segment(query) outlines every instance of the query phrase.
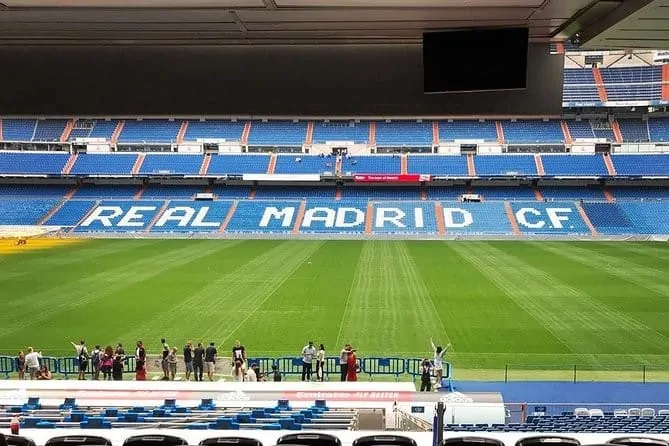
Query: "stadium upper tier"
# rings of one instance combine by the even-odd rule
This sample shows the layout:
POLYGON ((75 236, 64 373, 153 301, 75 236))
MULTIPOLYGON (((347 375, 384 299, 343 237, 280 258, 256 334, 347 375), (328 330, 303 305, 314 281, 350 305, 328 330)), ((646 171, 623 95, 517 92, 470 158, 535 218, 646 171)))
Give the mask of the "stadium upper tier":
MULTIPOLYGON (((629 118, 611 120, 603 119, 476 119, 363 121, 349 120, 311 121, 302 120, 262 121, 258 120, 244 121, 223 120, 145 119, 104 120, 78 119, 74 120, 54 119, 0 119, 0 142, 15 143, 21 142, 54 143, 74 142, 83 138, 104 140, 122 147, 145 145, 161 145, 199 143, 210 141, 221 141, 254 147, 302 147, 303 145, 333 143, 374 145, 378 147, 429 147, 457 142, 470 141, 482 143, 488 142, 513 145, 542 144, 569 144, 581 140, 604 140, 615 143, 669 142, 669 118, 660 117, 651 119, 629 118)), ((580 89, 591 88, 578 83, 575 88, 580 89)))
POLYGON ((459 178, 498 177, 502 178, 545 177, 669 177, 669 154, 584 154, 578 155, 560 154, 448 155, 425 154, 333 156, 329 155, 285 154, 204 154, 139 153, 68 154, 63 152, 0 152, 0 176, 75 176, 162 177, 205 176, 209 177, 240 176, 245 174, 338 175, 345 177, 368 174, 411 175, 423 175, 459 178))

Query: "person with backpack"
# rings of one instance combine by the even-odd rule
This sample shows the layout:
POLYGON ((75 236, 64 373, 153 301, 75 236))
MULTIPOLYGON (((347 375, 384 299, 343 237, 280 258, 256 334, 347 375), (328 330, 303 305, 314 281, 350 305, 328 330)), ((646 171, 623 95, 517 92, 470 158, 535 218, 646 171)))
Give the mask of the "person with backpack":
POLYGON ((81 340, 78 345, 71 341, 72 346, 74 347, 77 354, 77 359, 79 370, 78 380, 84 380, 86 379, 85 375, 88 368, 89 355, 84 340, 81 340))
MULTIPOLYGON (((112 380, 113 356, 114 353, 111 345, 109 345, 105 348, 104 353, 100 352, 98 362, 99 360, 99 367, 103 374, 104 380, 112 380)), ((93 357, 93 361, 96 359, 93 357)))
POLYGON ((94 380, 99 380, 101 370, 101 366, 102 352, 100 346, 96 345, 91 355, 91 358, 93 377, 94 380))

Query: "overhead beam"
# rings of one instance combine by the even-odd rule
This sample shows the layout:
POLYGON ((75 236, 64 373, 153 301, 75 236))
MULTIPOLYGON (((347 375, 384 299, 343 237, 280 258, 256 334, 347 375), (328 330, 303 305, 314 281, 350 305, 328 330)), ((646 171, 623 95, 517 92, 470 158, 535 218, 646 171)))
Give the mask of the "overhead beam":
POLYGON ((638 12, 642 9, 651 4, 655 0, 628 0, 618 3, 620 4, 606 15, 593 22, 588 24, 579 31, 579 45, 584 49, 594 49, 597 44, 595 40, 602 34, 614 27, 630 16, 638 12))

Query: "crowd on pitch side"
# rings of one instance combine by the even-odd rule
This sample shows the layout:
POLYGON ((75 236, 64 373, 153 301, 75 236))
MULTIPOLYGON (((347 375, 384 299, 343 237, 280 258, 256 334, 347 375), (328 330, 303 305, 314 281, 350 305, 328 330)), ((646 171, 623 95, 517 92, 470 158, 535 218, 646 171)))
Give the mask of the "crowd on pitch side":
MULTIPOLYGON (((123 380, 126 363, 131 358, 135 360, 135 380, 147 380, 147 351, 142 340, 137 341, 134 354, 127 355, 122 344, 118 343, 115 348, 109 345, 103 349, 97 344, 90 353, 84 341, 77 343, 71 342, 76 354, 75 360, 78 367, 78 380, 86 380, 89 372, 93 380, 123 380)), ((160 359, 155 362, 163 372, 162 380, 176 380, 178 361, 183 361, 186 381, 204 381, 205 374, 208 381, 213 381, 219 356, 215 343, 211 341, 206 349, 201 342, 196 345, 191 341, 186 343, 179 358, 177 348, 169 346, 165 338, 160 340, 161 350, 160 359)), ((282 374, 277 365, 273 363, 271 371, 261 371, 257 363, 248 364, 247 349, 237 340, 231 350, 232 362, 231 379, 238 382, 282 381, 282 374)), ((316 348, 312 340, 301 350, 302 369, 301 381, 323 381, 325 377, 325 367, 326 353, 323 343, 316 348)), ((52 374, 40 353, 28 346, 27 355, 20 351, 15 360, 20 379, 51 380, 52 374)), ((450 342, 445 348, 436 345, 431 341, 431 346, 434 352, 434 360, 424 359, 421 364, 421 391, 430 391, 432 375, 436 375, 437 388, 440 385, 443 371, 443 356, 450 346, 450 342)), ((338 357, 341 381, 356 381, 360 370, 356 350, 349 344, 345 344, 338 357)))
MULTIPOLYGON (((147 350, 142 340, 137 341, 135 351, 131 354, 127 354, 122 344, 118 343, 116 347, 109 345, 103 348, 97 344, 91 351, 82 339, 79 343, 71 342, 75 352, 75 364, 78 368, 78 380, 85 380, 90 377, 94 380, 123 380, 126 364, 129 359, 135 359, 135 380, 147 380, 147 350)), ((160 340, 161 354, 155 365, 161 368, 163 380, 175 380, 177 376, 177 367, 180 361, 184 364, 184 380, 205 381, 213 381, 217 365, 220 359, 218 349, 213 341, 206 347, 201 343, 187 342, 181 352, 181 358, 176 347, 170 347, 164 338, 160 340)), ((231 377, 233 381, 282 381, 282 374, 277 365, 272 365, 272 371, 261 371, 259 365, 255 363, 248 364, 247 351, 240 341, 236 341, 231 350, 232 356, 232 364, 231 377)), ((49 370, 47 362, 42 360, 42 353, 28 346, 27 353, 20 351, 15 360, 20 379, 41 380, 52 380, 52 371, 49 370)), ((325 346, 321 343, 317 349, 312 340, 301 350, 302 367, 301 381, 323 381, 325 377, 325 346)), ((359 370, 356 352, 350 344, 346 344, 339 354, 340 381, 356 381, 359 370)))

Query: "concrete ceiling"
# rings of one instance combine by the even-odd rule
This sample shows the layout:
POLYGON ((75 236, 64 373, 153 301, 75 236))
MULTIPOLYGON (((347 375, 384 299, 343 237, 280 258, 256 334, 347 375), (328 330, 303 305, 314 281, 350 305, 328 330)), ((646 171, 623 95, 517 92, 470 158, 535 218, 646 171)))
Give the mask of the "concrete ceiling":
POLYGON ((645 5, 622 5, 603 20, 588 27, 580 33, 581 46, 585 49, 624 49, 628 48, 661 49, 669 49, 669 0, 644 1, 645 5))
MULTIPOLYGON (((589 11, 588 22, 597 21, 621 5, 648 1, 640 0, 117 0, 0 0, 0 45, 225 45, 248 44, 328 44, 419 43, 423 31, 456 28, 500 26, 529 26, 532 41, 558 40, 584 28, 580 24, 577 30, 573 26, 584 11, 589 11)), ((613 37, 601 34, 602 41, 613 42, 613 37)), ((667 29, 665 8, 664 28, 654 25, 655 30, 667 29)))

